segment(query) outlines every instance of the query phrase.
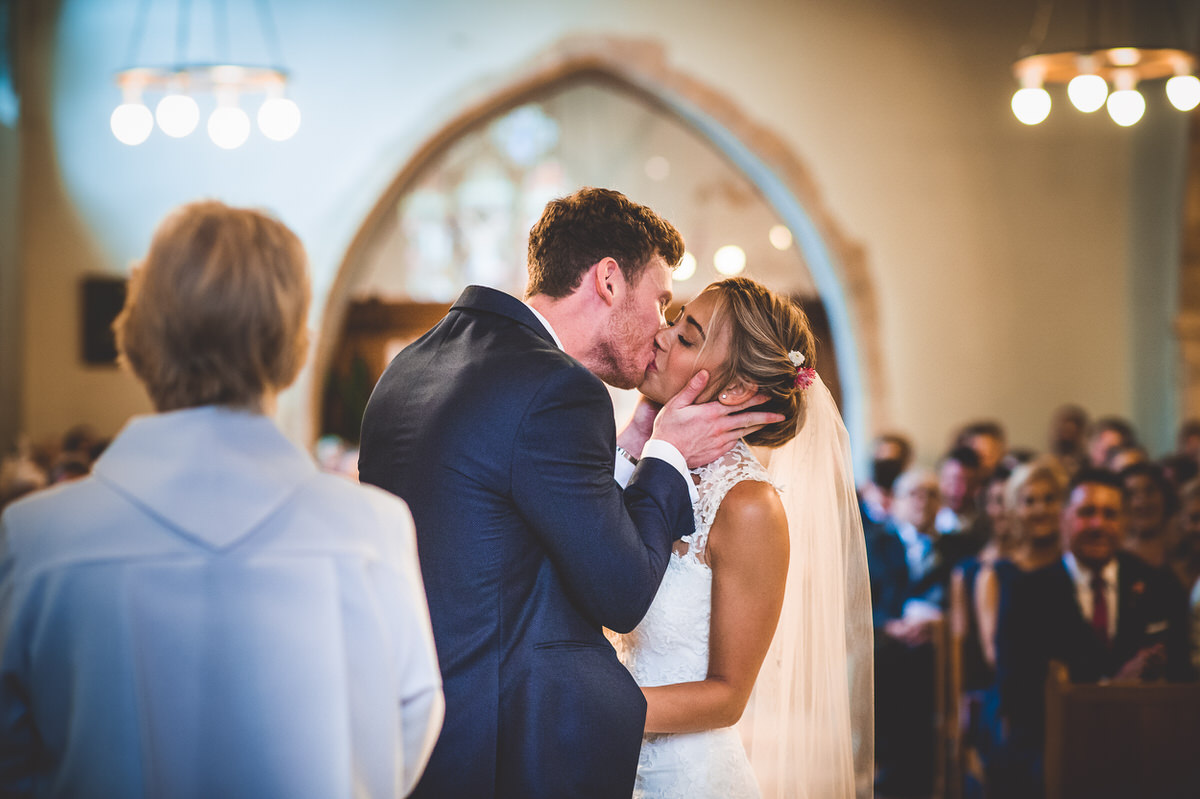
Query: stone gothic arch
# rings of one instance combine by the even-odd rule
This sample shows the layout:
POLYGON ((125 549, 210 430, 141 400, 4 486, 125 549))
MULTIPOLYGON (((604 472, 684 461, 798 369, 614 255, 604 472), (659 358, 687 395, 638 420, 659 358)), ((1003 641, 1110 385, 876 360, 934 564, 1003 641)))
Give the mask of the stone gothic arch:
POLYGON ((603 36, 568 37, 512 73, 418 145, 363 222, 343 257, 323 310, 308 398, 310 420, 319 412, 322 383, 349 305, 349 296, 372 231, 419 176, 424 165, 478 125, 532 99, 553 86, 582 78, 601 79, 684 121, 726 157, 754 183, 792 231, 808 265, 829 316, 842 384, 843 414, 855 447, 857 465, 864 468, 869 457, 866 444, 871 433, 885 427, 889 420, 888 388, 883 371, 877 301, 862 247, 846 236, 825 206, 805 165, 783 138, 749 116, 724 94, 670 65, 660 42, 603 36))

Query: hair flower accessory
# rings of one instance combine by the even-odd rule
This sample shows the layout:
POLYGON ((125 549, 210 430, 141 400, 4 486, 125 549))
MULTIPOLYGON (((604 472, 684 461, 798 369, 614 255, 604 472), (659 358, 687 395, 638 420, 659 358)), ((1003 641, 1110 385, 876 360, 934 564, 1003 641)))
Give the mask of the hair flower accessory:
POLYGON ((812 384, 815 379, 816 373, 813 368, 801 368, 805 360, 805 356, 799 351, 793 350, 788 353, 789 362, 796 368, 796 374, 794 386, 802 389, 806 389, 812 384))

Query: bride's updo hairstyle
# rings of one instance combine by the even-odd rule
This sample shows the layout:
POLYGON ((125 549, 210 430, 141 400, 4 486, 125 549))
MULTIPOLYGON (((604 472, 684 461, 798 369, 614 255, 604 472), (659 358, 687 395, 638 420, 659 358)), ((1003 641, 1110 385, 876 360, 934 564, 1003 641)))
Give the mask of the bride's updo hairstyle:
POLYGON ((714 370, 707 385, 722 388, 740 380, 757 386, 759 394, 766 395, 769 399, 752 410, 776 412, 786 416, 782 422, 768 425, 744 438, 747 443, 754 446, 779 447, 796 436, 805 421, 806 390, 797 384, 797 368, 789 358, 789 352, 798 352, 804 356, 801 368, 815 368, 815 340, 806 314, 795 303, 747 277, 732 277, 710 285, 703 291, 717 294, 716 313, 730 332, 729 360, 721 367, 714 370))

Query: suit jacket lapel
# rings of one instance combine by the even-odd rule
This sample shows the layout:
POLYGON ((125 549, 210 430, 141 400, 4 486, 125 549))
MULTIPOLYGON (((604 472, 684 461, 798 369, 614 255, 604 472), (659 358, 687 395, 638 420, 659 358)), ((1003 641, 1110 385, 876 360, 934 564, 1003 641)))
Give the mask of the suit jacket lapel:
POLYGON ((1098 640, 1092 628, 1090 619, 1084 616, 1074 581, 1065 564, 1061 560, 1055 565, 1057 590, 1062 592, 1059 601, 1068 615, 1065 625, 1067 639, 1062 644, 1073 681, 1094 681, 1107 673, 1110 655, 1098 640))
POLYGON ((1140 630, 1144 627, 1145 622, 1140 605, 1140 592, 1134 589, 1139 586, 1144 591, 1144 582, 1128 561, 1119 558, 1117 631, 1112 648, 1120 664, 1132 657, 1136 648, 1140 630))

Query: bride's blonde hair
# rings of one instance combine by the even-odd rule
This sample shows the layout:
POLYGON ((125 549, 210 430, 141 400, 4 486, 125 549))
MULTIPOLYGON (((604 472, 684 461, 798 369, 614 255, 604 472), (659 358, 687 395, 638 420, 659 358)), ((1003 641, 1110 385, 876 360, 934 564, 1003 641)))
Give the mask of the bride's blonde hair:
POLYGON ((756 281, 743 277, 733 277, 712 284, 703 290, 717 294, 715 316, 727 321, 730 334, 729 358, 720 368, 714 369, 708 385, 721 388, 740 381, 758 386, 758 393, 768 396, 767 401, 752 410, 782 413, 786 418, 781 422, 767 426, 745 437, 747 443, 755 446, 778 447, 793 438, 803 426, 806 406, 805 389, 797 383, 797 367, 788 356, 795 351, 803 355, 802 368, 815 368, 815 340, 806 314, 793 301, 770 290, 756 281))

